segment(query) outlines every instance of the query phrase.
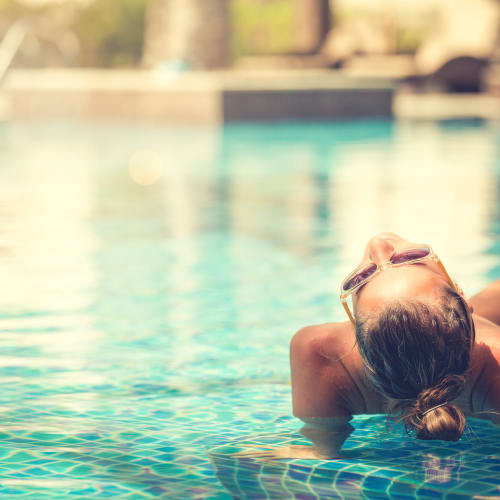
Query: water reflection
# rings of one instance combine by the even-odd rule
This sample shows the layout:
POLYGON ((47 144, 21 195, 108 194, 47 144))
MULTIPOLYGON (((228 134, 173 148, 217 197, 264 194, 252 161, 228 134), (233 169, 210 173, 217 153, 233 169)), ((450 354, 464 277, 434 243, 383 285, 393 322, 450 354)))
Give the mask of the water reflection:
MULTIPOLYGON (((419 241, 430 242, 469 293, 486 283, 488 273, 497 265, 498 256, 487 251, 498 238, 490 230, 497 218, 496 125, 455 126, 426 123, 355 122, 347 124, 236 125, 222 129, 82 126, 49 125, 41 136, 35 126, 10 126, 3 140, 3 164, 1 190, 4 225, 0 239, 5 257, 0 264, 9 288, 3 297, 6 308, 32 312, 3 319, 3 332, 31 331, 31 340, 17 339, 17 346, 33 342, 50 343, 52 351, 74 350, 80 338, 80 349, 99 352, 99 337, 103 331, 101 348, 110 348, 118 342, 169 346, 171 366, 186 366, 202 359, 207 349, 221 350, 210 344, 210 335, 221 327, 231 332, 225 342, 238 342, 241 349, 267 342, 270 317, 282 317, 275 349, 285 354, 289 335, 302 324, 342 318, 336 298, 337 283, 356 264, 367 237, 387 228, 419 241)), ((14 356, 10 354, 11 363, 23 363, 14 356)), ((69 364, 68 358, 50 363, 69 364)), ((75 368, 87 362, 73 360, 75 368)))
POLYGON ((25 310, 52 310, 56 302, 58 311, 73 310, 86 305, 89 299, 89 291, 94 279, 93 270, 88 257, 96 246, 87 221, 93 197, 92 187, 87 166, 91 160, 86 141, 77 141, 72 148, 62 147, 55 137, 41 137, 31 132, 26 138, 23 130, 8 129, 9 135, 5 137, 2 152, 2 181, 0 185, 0 194, 2 201, 2 241, 3 257, 0 262, 1 272, 9 286, 2 296, 4 306, 14 309, 21 307, 25 310))
POLYGON ((209 454, 219 479, 230 494, 242 498, 383 498, 401 498, 411 494, 411 498, 436 498, 451 491, 462 494, 475 489, 483 494, 495 494, 498 490, 498 484, 495 474, 487 468, 498 464, 498 452, 493 456, 483 458, 483 465, 475 454, 498 439, 498 431, 490 424, 473 422, 478 435, 475 441, 464 439, 458 443, 417 441, 407 436, 403 429, 398 427, 388 431, 384 416, 354 418, 355 431, 346 442, 342 459, 320 461, 298 460, 288 461, 280 460, 270 461, 238 457, 237 454, 249 445, 261 448, 307 444, 299 434, 283 434, 251 435, 210 449, 209 454))
POLYGON ((461 455, 455 455, 448 457, 442 457, 431 454, 427 454, 421 464, 425 474, 424 481, 428 483, 448 483, 453 480, 457 481, 461 478, 459 472, 461 464, 461 455))
POLYGON ((47 127, 42 135, 33 129, 13 126, 4 131, 7 135, 2 138, 0 196, 2 200, 2 239, 3 255, 0 261, 0 271, 4 284, 1 295, 3 313, 0 321, 1 373, 6 376, 14 371, 23 375, 17 379, 17 386, 31 383, 30 375, 36 375, 36 382, 52 388, 56 395, 47 393, 34 399, 34 404, 54 406, 76 406, 89 409, 92 405, 92 395, 87 395, 72 405, 71 398, 60 398, 57 393, 66 392, 73 382, 100 383, 103 376, 89 371, 86 361, 92 354, 99 341, 99 332, 92 328, 91 321, 83 312, 91 301, 96 275, 90 258, 96 247, 96 242, 88 223, 94 192, 91 175, 87 167, 93 160, 89 144, 84 138, 74 137, 70 148, 62 143, 59 131, 47 127))
POLYGON ((488 229, 489 220, 497 199, 493 187, 496 182, 496 174, 491 168, 495 153, 495 128, 442 129, 438 124, 401 123, 395 130, 391 143, 379 143, 370 148, 350 148, 344 151, 336 176, 335 189, 332 194, 336 201, 336 217, 343 244, 341 248, 342 262, 350 263, 345 270, 352 268, 360 254, 360 250, 370 235, 380 231, 390 230, 418 242, 430 243, 454 273, 467 292, 475 291, 485 283, 485 276, 493 261, 484 255, 491 238, 488 229), (465 258, 471 265, 462 265, 465 258))
MULTIPOLYGON (((201 462, 207 459, 199 444, 217 431, 245 434, 253 414, 267 415, 254 423, 273 433, 275 408, 289 415, 288 343, 293 332, 305 324, 344 319, 337 297, 337 284, 357 261, 367 237, 386 229, 432 244, 467 292, 476 291, 498 267, 498 125, 452 127, 427 123, 355 122, 330 124, 235 125, 223 129, 116 124, 9 124, 0 137, 0 272, 3 278, 0 347, 1 407, 9 447, 24 435, 29 445, 43 446, 55 439, 66 450, 75 439, 94 443, 95 451, 119 455, 119 461, 133 461, 135 474, 142 477, 138 490, 165 483, 167 453, 201 462), (157 464, 142 462, 163 452, 157 464), (213 410, 217 404, 224 407, 217 415, 213 410), (35 434, 50 429, 52 436, 35 434), (175 442, 164 444, 166 434, 175 442)), ((429 450, 411 457, 419 481, 458 480, 458 472, 473 459, 464 454, 462 463, 429 450)), ((343 474, 334 485, 349 487, 353 477, 343 474)), ((181 498, 188 486, 181 482, 171 497, 181 498)), ((375 464, 382 453, 357 457, 375 464)), ((90 452, 73 457, 82 466, 90 452)), ((182 466, 168 464, 182 476, 182 466)), ((112 476, 123 488, 126 481, 112 476)), ((268 487, 276 486, 271 473, 268 487)), ((372 433, 365 440, 378 440, 372 433)))

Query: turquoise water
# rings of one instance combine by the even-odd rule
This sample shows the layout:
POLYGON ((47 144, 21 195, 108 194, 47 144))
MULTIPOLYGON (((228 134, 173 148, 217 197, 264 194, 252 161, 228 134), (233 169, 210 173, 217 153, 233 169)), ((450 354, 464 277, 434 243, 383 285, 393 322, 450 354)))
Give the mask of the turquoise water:
POLYGON ((338 282, 355 265, 367 238, 377 231, 390 230, 417 241, 430 243, 467 293, 474 293, 492 279, 500 278, 500 126, 495 123, 469 122, 421 123, 377 121, 325 124, 235 125, 220 129, 113 123, 10 123, 0 129, 0 274, 2 281, 0 324, 0 494, 7 498, 232 498, 439 498, 465 498, 500 495, 500 430, 473 420, 459 443, 423 443, 406 436, 400 427, 387 428, 383 416, 358 417, 342 461, 284 461, 271 464, 237 459, 230 455, 245 443, 280 444, 303 441, 291 413, 287 344, 294 332, 304 325, 344 319, 337 297, 338 282))

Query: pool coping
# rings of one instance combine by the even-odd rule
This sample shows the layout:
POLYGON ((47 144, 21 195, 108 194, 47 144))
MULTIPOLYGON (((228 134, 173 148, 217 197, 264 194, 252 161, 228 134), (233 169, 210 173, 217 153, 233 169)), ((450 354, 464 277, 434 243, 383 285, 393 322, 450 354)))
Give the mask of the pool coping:
POLYGON ((500 98, 487 94, 417 94, 400 85, 397 79, 384 77, 354 77, 337 70, 222 71, 175 73, 163 71, 135 70, 55 69, 15 69, 8 74, 1 90, 0 118, 26 118, 30 119, 58 117, 127 119, 203 123, 222 123, 240 121, 321 120, 363 118, 440 119, 465 118, 499 119, 500 115, 500 98))
POLYGON ((26 118, 61 116, 100 118, 104 117, 137 119, 168 120, 192 122, 223 122, 257 120, 323 119, 376 116, 392 117, 392 100, 396 85, 391 78, 352 78, 338 72, 325 70, 295 71, 261 71, 257 72, 227 71, 175 73, 163 71, 131 70, 43 70, 11 70, 3 85, 3 97, 8 104, 10 116, 26 118))

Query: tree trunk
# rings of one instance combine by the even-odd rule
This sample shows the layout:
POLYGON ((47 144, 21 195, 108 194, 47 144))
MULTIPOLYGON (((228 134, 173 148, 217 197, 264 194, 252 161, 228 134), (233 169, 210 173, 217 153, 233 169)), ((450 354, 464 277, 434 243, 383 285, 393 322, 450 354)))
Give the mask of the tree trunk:
POLYGON ((319 52, 324 42, 331 27, 331 9, 329 0, 294 0, 296 25, 296 48, 299 53, 308 54, 315 54, 319 52))
POLYGON ((229 0, 150 0, 146 17, 143 64, 148 67, 154 67, 164 64, 186 64, 193 69, 209 69, 226 66, 229 62, 230 19, 229 12, 229 0))

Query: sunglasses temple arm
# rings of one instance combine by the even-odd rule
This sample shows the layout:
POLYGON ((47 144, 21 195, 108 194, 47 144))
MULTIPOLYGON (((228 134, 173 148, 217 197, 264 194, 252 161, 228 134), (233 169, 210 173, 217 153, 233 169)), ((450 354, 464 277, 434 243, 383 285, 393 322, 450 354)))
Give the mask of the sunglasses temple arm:
POLYGON ((451 278, 444 266, 440 260, 437 261, 437 262, 440 268, 449 282, 452 286, 454 290, 458 293, 459 293, 459 291, 456 286, 454 281, 451 278))
POLYGON ((345 299, 341 299, 342 305, 344 308, 352 324, 355 325, 355 321, 353 316, 345 299))

